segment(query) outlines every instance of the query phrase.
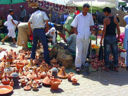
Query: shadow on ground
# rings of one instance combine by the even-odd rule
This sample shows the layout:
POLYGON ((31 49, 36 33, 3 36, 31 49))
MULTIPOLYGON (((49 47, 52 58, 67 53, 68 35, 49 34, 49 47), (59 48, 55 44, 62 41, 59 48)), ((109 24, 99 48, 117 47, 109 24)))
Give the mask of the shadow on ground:
POLYGON ((120 71, 118 72, 114 72, 112 71, 108 72, 102 71, 90 72, 90 74, 88 75, 84 75, 83 73, 83 77, 94 81, 100 82, 102 84, 107 86, 107 85, 111 84, 120 86, 127 85, 128 83, 128 72, 126 71, 124 70, 126 69, 120 69, 120 71))

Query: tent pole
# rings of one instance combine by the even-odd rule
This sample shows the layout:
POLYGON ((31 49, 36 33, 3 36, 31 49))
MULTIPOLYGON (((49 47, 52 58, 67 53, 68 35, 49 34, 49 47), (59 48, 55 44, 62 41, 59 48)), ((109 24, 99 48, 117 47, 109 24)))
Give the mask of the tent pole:
POLYGON ((91 1, 91 15, 92 13, 92 0, 91 1))

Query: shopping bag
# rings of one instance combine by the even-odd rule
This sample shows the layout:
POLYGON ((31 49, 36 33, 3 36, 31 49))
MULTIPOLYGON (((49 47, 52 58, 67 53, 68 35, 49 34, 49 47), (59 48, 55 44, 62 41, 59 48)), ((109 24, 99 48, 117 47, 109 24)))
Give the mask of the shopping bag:
POLYGON ((101 44, 99 51, 99 55, 98 59, 101 60, 105 59, 104 58, 103 50, 103 46, 101 44))

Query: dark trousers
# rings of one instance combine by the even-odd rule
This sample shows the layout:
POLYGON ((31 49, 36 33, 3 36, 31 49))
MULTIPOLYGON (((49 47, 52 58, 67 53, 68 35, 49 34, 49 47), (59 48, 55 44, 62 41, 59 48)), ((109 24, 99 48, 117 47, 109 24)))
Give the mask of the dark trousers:
POLYGON ((113 59, 114 59, 113 62, 114 60, 113 65, 115 67, 119 66, 118 65, 118 48, 116 36, 105 36, 104 41, 104 55, 105 65, 106 67, 110 67, 110 63, 109 56, 112 51, 113 59))
POLYGON ((38 40, 40 40, 43 46, 44 50, 44 59, 46 63, 50 64, 49 57, 48 45, 47 40, 44 29, 34 29, 33 34, 33 42, 32 51, 31 58, 34 59, 35 59, 35 55, 37 46, 38 40))

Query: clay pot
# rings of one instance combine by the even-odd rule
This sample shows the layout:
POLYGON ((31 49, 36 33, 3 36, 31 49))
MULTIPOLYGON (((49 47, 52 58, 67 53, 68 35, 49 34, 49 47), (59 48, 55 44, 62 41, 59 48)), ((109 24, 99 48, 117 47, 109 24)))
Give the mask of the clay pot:
POLYGON ((11 82, 8 84, 13 87, 14 85, 14 81, 12 79, 11 82))
POLYGON ((71 81, 71 79, 74 75, 73 71, 72 73, 71 71, 68 75, 68 80, 71 81))
POLYGON ((50 76, 47 76, 43 79, 42 83, 47 86, 51 86, 51 81, 50 76))
POLYGON ((77 79, 75 78, 71 78, 72 84, 77 84, 77 79))
POLYGON ((62 79, 67 79, 68 78, 68 74, 65 72, 65 68, 64 67, 60 68, 60 71, 58 73, 58 77, 62 79))
POLYGON ((32 85, 33 89, 33 91, 38 91, 38 84, 34 81, 32 85))
POLYGON ((48 72, 49 70, 48 64, 43 63, 40 67, 41 72, 48 72))
POLYGON ((54 90, 58 90, 58 87, 62 81, 62 80, 54 78, 55 79, 51 79, 51 89, 54 90))
POLYGON ((43 79, 47 76, 46 72, 43 72, 39 75, 41 75, 41 79, 43 79))
POLYGON ((2 84, 7 85, 9 85, 10 81, 10 79, 8 78, 6 74, 5 75, 5 76, 2 80, 2 82, 1 80, 2 84))
POLYGON ((26 85, 24 88, 25 91, 30 91, 31 90, 31 86, 30 85, 26 85))
POLYGON ((16 65, 16 66, 18 70, 21 69, 23 70, 24 64, 25 63, 18 62, 16 65))

